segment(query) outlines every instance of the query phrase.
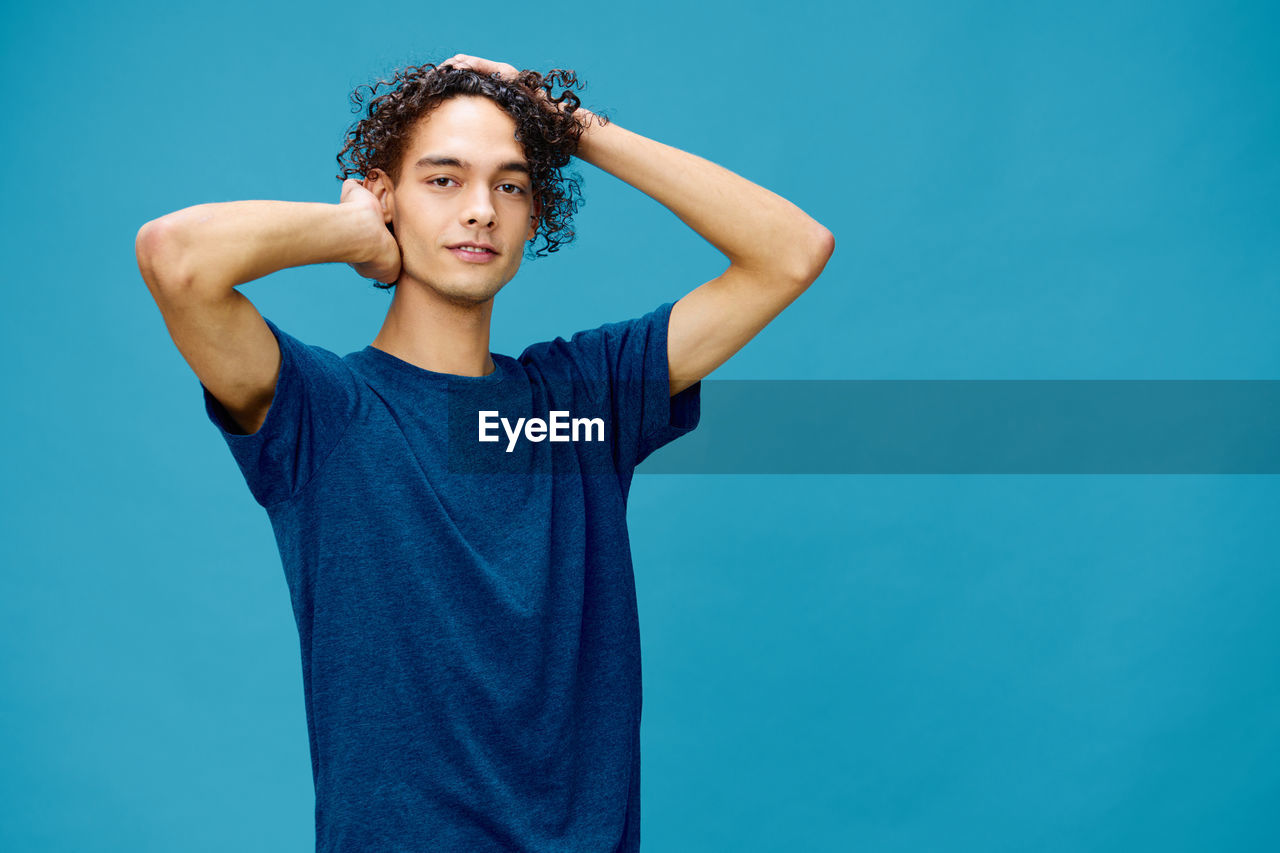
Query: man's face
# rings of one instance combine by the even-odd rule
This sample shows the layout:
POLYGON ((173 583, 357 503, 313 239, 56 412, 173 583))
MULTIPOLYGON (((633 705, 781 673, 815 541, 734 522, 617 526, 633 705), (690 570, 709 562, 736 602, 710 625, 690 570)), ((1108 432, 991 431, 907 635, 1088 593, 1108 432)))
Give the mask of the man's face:
MULTIPOLYGON (((515 137, 516 122, 488 98, 461 95, 441 103, 419 123, 406 147, 399 180, 385 200, 402 254, 402 273, 455 301, 472 304, 488 301, 517 273, 526 241, 533 239, 537 229, 530 178, 522 149, 515 137)), ((380 178, 389 188, 389 178, 380 178)))

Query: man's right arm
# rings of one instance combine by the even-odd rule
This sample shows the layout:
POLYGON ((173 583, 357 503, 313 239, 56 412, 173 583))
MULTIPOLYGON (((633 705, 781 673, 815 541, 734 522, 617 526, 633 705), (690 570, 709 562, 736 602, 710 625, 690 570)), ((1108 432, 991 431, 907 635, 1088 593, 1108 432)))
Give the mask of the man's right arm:
POLYGON ((159 308, 174 343, 206 389, 248 435, 260 429, 272 402, 281 360, 278 342, 255 307, 235 287, 285 268, 325 262, 349 262, 364 276, 389 283, 399 276, 400 252, 385 224, 385 216, 377 199, 355 179, 344 182, 340 204, 249 201, 196 205, 144 224, 137 235, 136 250, 141 274, 159 308))

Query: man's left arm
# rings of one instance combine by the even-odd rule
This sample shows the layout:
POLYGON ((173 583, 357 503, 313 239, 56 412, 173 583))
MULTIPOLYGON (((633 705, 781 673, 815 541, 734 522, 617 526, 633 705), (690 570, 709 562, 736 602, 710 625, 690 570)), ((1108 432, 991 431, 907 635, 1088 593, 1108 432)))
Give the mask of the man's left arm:
MULTIPOLYGON (((710 161, 621 128, 616 123, 600 124, 590 112, 582 108, 575 112, 585 126, 576 155, 633 186, 664 205, 729 259, 729 267, 720 275, 693 290, 673 305, 668 326, 668 361, 671 396, 695 384, 736 353, 818 278, 835 248, 833 235, 792 203, 710 161)), ((512 79, 517 73, 513 66, 460 53, 440 64, 467 68, 512 79)))
POLYGON ((671 395, 691 386, 729 359, 800 295, 821 273, 834 249, 834 235, 792 203, 710 161, 627 130, 611 122, 602 126, 592 121, 582 135, 578 156, 638 189, 665 206, 730 260, 726 271, 683 296, 671 310, 668 333, 668 357, 671 395))

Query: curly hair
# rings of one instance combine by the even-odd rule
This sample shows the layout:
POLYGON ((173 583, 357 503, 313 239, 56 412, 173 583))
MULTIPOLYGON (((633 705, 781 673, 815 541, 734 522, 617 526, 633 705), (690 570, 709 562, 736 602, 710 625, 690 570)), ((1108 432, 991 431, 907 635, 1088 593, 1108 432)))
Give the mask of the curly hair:
MULTIPOLYGON (((584 111, 575 116, 582 104, 573 89, 582 87, 573 70, 553 69, 546 75, 523 69, 513 81, 502 80, 498 74, 484 75, 471 70, 427 64, 399 69, 392 78, 356 88, 350 96, 353 114, 368 106, 365 116, 350 126, 341 152, 336 156, 341 169, 337 180, 367 176, 372 169, 380 169, 398 184, 404 151, 418 122, 444 101, 457 96, 476 95, 491 99, 516 122, 516 136, 528 161, 534 202, 541 214, 535 240, 541 235, 545 244, 535 251, 531 240, 525 252, 530 259, 554 252, 575 237, 571 219, 583 202, 580 176, 561 173, 574 154, 591 113, 584 111), (552 94, 557 86, 564 90, 557 95, 552 94), (378 95, 380 86, 389 89, 378 95)), ((604 116, 595 116, 601 125, 608 122, 604 116)))

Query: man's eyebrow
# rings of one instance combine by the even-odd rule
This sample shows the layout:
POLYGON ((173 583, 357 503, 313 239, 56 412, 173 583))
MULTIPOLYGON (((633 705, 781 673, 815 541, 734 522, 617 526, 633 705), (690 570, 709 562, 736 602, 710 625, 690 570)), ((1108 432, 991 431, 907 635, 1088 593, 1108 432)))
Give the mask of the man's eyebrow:
MULTIPOLYGON (((430 166, 441 167, 453 167, 468 170, 472 167, 468 162, 455 157, 447 156, 436 156, 428 155, 420 158, 415 164, 415 168, 421 168, 430 166)), ((523 161, 510 161, 499 165, 498 172, 519 172, 530 175, 530 169, 528 163, 523 161)))

